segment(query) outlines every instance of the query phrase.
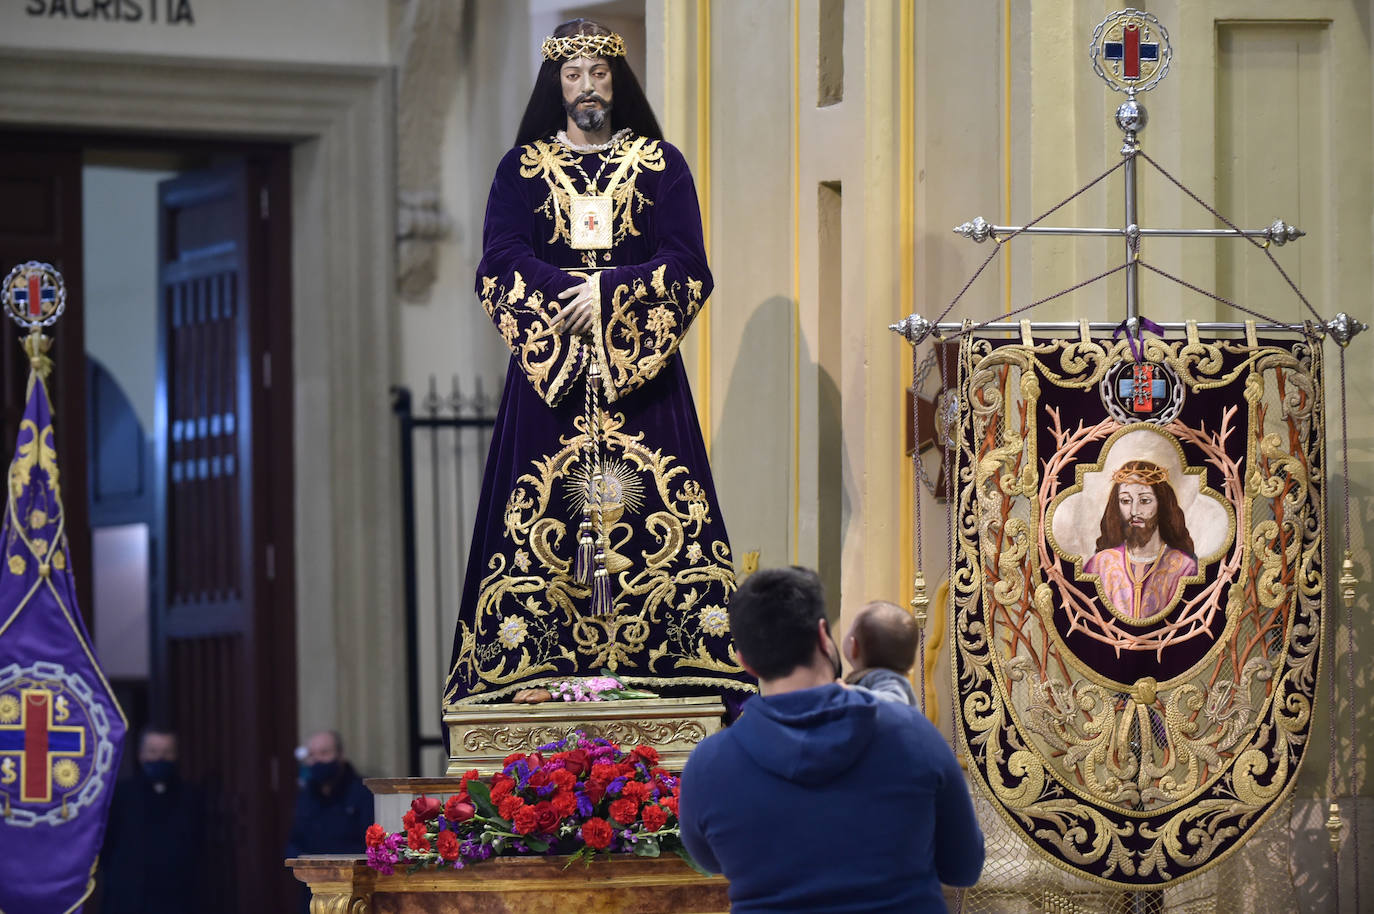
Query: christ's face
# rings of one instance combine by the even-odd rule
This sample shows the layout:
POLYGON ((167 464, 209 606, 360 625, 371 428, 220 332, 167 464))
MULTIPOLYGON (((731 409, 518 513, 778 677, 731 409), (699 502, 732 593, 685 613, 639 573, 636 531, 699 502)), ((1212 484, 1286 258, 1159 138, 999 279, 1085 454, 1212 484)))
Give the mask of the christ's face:
POLYGON ((563 63, 560 71, 564 107, 568 115, 582 131, 599 131, 608 123, 612 102, 611 68, 605 58, 574 58, 563 63))
POLYGON ((1158 499, 1152 487, 1141 483, 1122 483, 1119 487, 1117 503, 1126 532, 1127 543, 1133 546, 1142 546, 1150 540, 1158 526, 1158 499))

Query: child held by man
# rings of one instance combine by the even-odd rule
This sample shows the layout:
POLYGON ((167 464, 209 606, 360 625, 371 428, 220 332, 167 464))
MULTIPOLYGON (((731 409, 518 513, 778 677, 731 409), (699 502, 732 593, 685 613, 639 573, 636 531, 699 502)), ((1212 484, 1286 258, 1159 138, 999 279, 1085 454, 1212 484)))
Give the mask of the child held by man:
POLYGON ((886 601, 875 601, 866 605, 854 620, 843 642, 843 652, 854 670, 844 679, 847 684, 868 690, 880 699, 915 706, 916 696, 909 680, 908 675, 916 660, 918 630, 914 618, 902 608, 886 601))

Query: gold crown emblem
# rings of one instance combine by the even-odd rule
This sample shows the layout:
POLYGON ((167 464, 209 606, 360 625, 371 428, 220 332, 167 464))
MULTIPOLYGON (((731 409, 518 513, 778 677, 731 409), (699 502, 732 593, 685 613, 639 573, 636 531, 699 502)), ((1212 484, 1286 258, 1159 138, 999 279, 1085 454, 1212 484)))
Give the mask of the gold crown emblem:
POLYGON ((1117 483, 1132 483, 1150 485, 1167 482, 1169 474, 1165 468, 1146 461, 1136 461, 1136 463, 1145 465, 1132 467, 1124 466, 1117 469, 1112 476, 1112 482, 1117 483))
POLYGON ((573 59, 581 57, 592 58, 622 57, 626 54, 624 40, 620 35, 613 33, 605 34, 578 34, 562 37, 550 37, 545 39, 541 46, 542 57, 552 61, 573 59))

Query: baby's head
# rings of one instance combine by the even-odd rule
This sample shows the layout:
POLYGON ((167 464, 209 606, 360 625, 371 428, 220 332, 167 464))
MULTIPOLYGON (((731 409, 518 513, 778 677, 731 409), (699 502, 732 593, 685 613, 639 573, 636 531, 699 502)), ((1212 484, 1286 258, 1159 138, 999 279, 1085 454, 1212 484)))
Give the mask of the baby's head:
POLYGON ((919 630, 912 615, 897 605, 884 601, 875 601, 866 605, 854 619, 844 640, 843 651, 855 669, 887 668, 906 674, 915 663, 919 630))

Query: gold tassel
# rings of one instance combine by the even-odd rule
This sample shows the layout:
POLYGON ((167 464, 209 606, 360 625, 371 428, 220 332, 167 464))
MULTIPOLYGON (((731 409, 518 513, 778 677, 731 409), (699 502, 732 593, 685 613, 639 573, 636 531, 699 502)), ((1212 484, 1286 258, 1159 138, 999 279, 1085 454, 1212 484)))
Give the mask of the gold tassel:
POLYGON ((1358 580, 1354 574, 1355 568, 1351 552, 1347 549, 1344 553, 1342 565, 1342 573, 1339 579, 1341 594, 1344 604, 1348 608, 1353 607, 1356 594, 1355 590, 1358 580))
POLYGON ((1333 854, 1339 853, 1341 843, 1342 821, 1339 804, 1333 800, 1329 805, 1329 816, 1325 824, 1329 832, 1331 847, 1333 854))
POLYGON ((611 612, 611 602, 609 573, 604 566, 604 555, 598 553, 598 565, 602 566, 595 569, 592 590, 592 614, 599 616, 609 616, 611 612))
POLYGON ((590 584, 592 580, 592 568, 594 549, 592 530, 590 500, 584 505, 583 518, 579 526, 579 534, 574 573, 574 580, 580 584, 590 584))
POLYGON ((918 626, 924 627, 928 618, 929 599, 927 595, 926 581, 923 571, 917 570, 914 575, 913 586, 914 593, 910 603, 913 612, 913 616, 918 626))

